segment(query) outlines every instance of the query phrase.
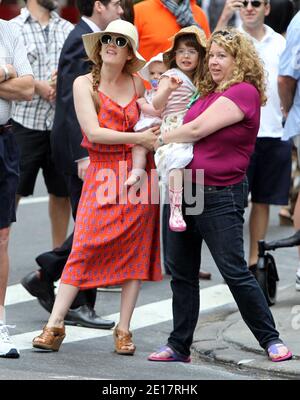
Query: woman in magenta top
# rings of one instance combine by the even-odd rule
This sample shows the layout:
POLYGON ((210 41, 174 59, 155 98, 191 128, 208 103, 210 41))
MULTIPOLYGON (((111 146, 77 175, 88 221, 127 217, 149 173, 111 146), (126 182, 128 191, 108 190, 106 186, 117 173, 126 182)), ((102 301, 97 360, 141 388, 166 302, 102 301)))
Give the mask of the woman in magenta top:
POLYGON ((214 32, 208 43, 205 67, 205 76, 198 89, 201 95, 186 114, 183 126, 159 136, 156 148, 163 143, 178 142, 194 142, 194 157, 186 172, 192 172, 192 183, 185 181, 185 219, 187 223, 187 231, 178 233, 169 231, 167 246, 168 252, 166 256, 172 276, 171 284, 173 295, 173 328, 166 345, 147 358, 152 361, 190 361, 190 348, 199 313, 199 271, 201 260, 201 243, 205 241, 222 275, 232 292, 244 320, 260 344, 272 361, 281 361, 292 358, 292 354, 280 339, 265 298, 256 280, 248 268, 244 258, 243 239, 244 206, 247 202, 248 190, 246 172, 259 128, 260 108, 266 100, 263 68, 253 46, 245 36, 234 29, 214 32), (193 206, 187 196, 191 198, 190 188, 194 197, 193 206), (201 179, 201 171, 204 172, 204 187, 201 179))

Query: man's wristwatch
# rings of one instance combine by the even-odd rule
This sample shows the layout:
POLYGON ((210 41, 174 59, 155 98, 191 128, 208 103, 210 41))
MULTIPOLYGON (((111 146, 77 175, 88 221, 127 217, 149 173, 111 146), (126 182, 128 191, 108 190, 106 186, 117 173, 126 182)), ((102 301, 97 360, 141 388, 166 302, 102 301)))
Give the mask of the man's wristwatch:
POLYGON ((6 65, 5 64, 1 64, 0 67, 3 69, 4 73, 4 81, 7 81, 9 78, 9 71, 6 65))
POLYGON ((165 145, 165 142, 163 140, 162 135, 161 133, 158 137, 158 141, 160 145, 161 146, 165 145))

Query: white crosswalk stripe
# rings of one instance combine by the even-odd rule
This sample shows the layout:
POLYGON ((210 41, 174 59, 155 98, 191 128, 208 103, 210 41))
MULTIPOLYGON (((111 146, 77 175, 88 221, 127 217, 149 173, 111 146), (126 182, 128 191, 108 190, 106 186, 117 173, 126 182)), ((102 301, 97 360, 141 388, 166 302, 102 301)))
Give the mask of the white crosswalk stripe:
POLYGON ((35 197, 23 198, 21 199, 19 204, 22 205, 28 205, 41 203, 45 203, 49 202, 49 196, 42 196, 40 197, 35 197))
MULTIPOLYGON (((134 312, 130 330, 134 330, 158 324, 172 319, 172 298, 156 302, 137 307, 134 312)), ((222 284, 213 286, 200 290, 200 311, 205 311, 227 304, 235 302, 227 286, 222 284)), ((66 337, 63 343, 68 343, 108 336, 112 334, 112 330, 102 330, 70 326, 66 326, 66 337)), ((20 284, 8 287, 6 299, 6 305, 13 305, 23 302, 35 300, 20 284)), ((11 337, 20 350, 23 350, 32 348, 31 342, 34 337, 40 334, 41 330, 15 335, 11 337)), ((105 318, 117 321, 119 317, 119 313, 106 315, 105 318)))

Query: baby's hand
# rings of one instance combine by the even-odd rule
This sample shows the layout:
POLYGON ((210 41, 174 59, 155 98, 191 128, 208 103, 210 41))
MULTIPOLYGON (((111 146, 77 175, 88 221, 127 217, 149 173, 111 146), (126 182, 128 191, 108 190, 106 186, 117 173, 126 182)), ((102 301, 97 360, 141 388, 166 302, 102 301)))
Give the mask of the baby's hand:
POLYGON ((181 86, 183 82, 183 80, 177 76, 171 76, 169 80, 169 87, 172 91, 175 90, 181 86))

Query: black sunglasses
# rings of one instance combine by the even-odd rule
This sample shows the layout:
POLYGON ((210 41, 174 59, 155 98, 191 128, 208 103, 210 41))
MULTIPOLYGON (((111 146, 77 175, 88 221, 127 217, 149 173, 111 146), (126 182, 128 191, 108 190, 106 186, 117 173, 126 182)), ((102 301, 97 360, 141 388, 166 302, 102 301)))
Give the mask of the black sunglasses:
POLYGON ((248 5, 250 3, 252 7, 257 8, 259 8, 263 2, 257 0, 249 1, 246 0, 242 2, 244 8, 246 8, 248 5))
POLYGON ((101 36, 100 41, 102 44, 107 45, 111 43, 114 43, 117 47, 124 48, 128 44, 128 40, 125 37, 121 36, 113 36, 109 34, 103 34, 105 35, 101 36))

